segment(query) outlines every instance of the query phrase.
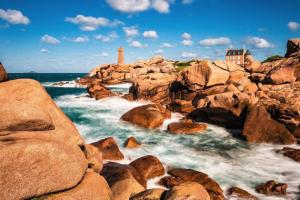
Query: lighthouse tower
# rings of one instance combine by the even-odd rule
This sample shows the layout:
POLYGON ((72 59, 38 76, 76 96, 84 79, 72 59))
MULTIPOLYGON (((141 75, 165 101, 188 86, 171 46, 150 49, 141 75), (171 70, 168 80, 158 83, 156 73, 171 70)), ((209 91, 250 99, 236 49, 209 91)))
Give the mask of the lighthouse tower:
POLYGON ((124 50, 121 46, 118 50, 118 65, 124 65, 124 50))

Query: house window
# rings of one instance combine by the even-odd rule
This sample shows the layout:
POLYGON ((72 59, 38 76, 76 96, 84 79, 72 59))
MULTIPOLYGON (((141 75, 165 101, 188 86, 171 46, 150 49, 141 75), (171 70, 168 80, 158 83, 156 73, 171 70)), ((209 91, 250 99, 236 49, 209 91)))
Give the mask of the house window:
POLYGON ((237 61, 237 64, 240 64, 240 61, 237 61))

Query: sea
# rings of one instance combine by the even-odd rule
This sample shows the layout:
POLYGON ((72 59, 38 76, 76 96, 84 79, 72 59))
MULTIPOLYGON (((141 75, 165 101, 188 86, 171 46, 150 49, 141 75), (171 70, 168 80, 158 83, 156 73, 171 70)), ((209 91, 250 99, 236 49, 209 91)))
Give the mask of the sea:
MULTIPOLYGON (((296 200, 299 194, 300 176, 300 164, 276 152, 284 146, 280 145, 260 144, 249 144, 240 138, 234 136, 233 131, 214 125, 208 124, 208 129, 204 133, 196 135, 175 135, 169 134, 166 130, 169 123, 179 121, 182 116, 178 113, 172 113, 172 118, 166 121, 159 129, 149 130, 138 127, 120 120, 121 115, 133 108, 150 102, 140 101, 130 102, 119 97, 110 97, 96 101, 95 99, 89 98, 85 88, 76 84, 75 80, 87 74, 80 73, 12 73, 8 75, 10 79, 29 78, 37 80, 44 86, 49 94, 56 103, 73 122, 86 142, 90 143, 110 136, 114 137, 125 157, 120 163, 129 163, 135 159, 147 155, 153 155, 158 157, 164 165, 166 169, 174 167, 180 167, 193 169, 206 173, 220 184, 225 194, 227 189, 233 186, 237 186, 248 191, 261 199, 271 200, 275 199, 287 199, 296 200), (269 180, 274 180, 288 184, 288 194, 283 197, 265 196, 255 192, 255 186, 269 180), (140 148, 134 149, 127 149, 123 148, 123 144, 129 136, 133 136, 143 144, 140 148), (66 83, 62 85, 57 84, 61 82, 66 83)), ((130 83, 107 86, 113 91, 119 92, 124 94, 129 91, 130 83)), ((149 180, 148 184, 148 188, 162 187, 156 184, 160 177, 149 180)), ((290 147, 299 148, 295 145, 290 145, 290 147)))

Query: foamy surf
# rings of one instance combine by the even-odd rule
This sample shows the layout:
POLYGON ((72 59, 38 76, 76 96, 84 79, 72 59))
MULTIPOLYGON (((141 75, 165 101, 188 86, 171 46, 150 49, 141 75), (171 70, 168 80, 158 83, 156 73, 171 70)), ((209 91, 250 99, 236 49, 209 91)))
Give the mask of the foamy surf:
MULTIPOLYGON (((121 163, 129 163, 135 159, 150 154, 156 156, 163 162, 164 166, 190 168, 206 173, 220 184, 225 192, 230 186, 238 186, 248 191, 261 199, 271 200, 272 199, 295 199, 299 184, 300 176, 299 164, 277 153, 275 151, 283 146, 262 144, 260 145, 252 145, 232 136, 228 130, 217 126, 208 124, 208 128, 206 132, 198 135, 172 135, 166 132, 167 125, 172 122, 180 120, 182 116, 177 113, 173 113, 171 119, 166 120, 160 128, 155 130, 148 130, 120 121, 120 117, 129 110, 135 107, 149 103, 150 102, 130 102, 119 97, 110 97, 97 101, 87 97, 84 92, 80 95, 65 95, 55 99, 57 103, 74 122, 87 143, 93 142, 106 137, 113 136, 117 141, 121 150, 124 154, 125 158, 121 163), (259 184, 272 179, 289 184, 287 197, 270 197, 256 193, 254 187, 259 184), (134 149, 127 149, 123 148, 123 144, 129 136, 134 136, 143 144, 140 148, 134 149)), ((162 187, 155 183, 160 179, 156 178, 148 181, 148 188, 162 187)), ((119 88, 113 87, 112 90, 120 90, 127 93, 129 86, 119 88)))

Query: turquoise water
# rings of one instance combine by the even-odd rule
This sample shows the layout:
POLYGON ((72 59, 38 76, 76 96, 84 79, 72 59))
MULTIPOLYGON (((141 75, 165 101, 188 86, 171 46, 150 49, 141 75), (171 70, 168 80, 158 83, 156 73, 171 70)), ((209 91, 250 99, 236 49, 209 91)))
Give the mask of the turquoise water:
MULTIPOLYGON (((181 167, 190 168, 204 172, 219 182, 224 190, 231 186, 238 186, 245 189, 254 194, 262 199, 296 199, 296 195, 300 181, 300 175, 299 164, 291 160, 276 153, 275 150, 283 147, 281 146, 267 145, 250 145, 238 138, 233 137, 231 133, 226 129, 208 124, 208 129, 205 133, 193 136, 171 135, 166 132, 167 123, 180 120, 181 115, 173 112, 171 120, 166 120, 162 127, 156 130, 146 130, 121 121, 119 120, 122 114, 135 107, 149 102, 129 102, 119 97, 112 97, 96 101, 88 97, 85 89, 75 84, 73 80, 85 74, 10 74, 10 78, 30 77, 40 81, 46 88, 49 93, 58 105, 71 119, 75 124, 87 142, 92 142, 112 135, 118 142, 120 147, 126 157, 122 162, 127 163, 141 156, 152 154, 158 157, 166 167, 181 167), (258 184, 272 179, 289 184, 288 195, 286 198, 280 198, 268 197, 256 194, 253 188, 258 184), (133 136, 143 143, 143 147, 132 150, 123 149, 122 145, 129 136, 133 136), (52 84, 60 81, 69 81, 69 83, 63 86, 55 86, 52 84)), ((110 86, 111 90, 125 93, 128 92, 129 84, 122 84, 118 85, 110 86)), ((158 178, 152 180, 148 183, 148 187, 158 187, 155 184, 158 178)))

